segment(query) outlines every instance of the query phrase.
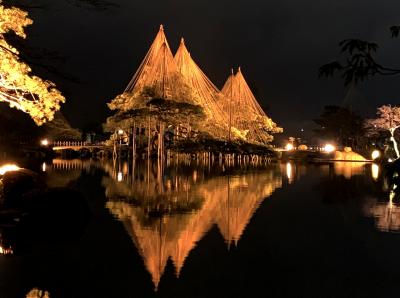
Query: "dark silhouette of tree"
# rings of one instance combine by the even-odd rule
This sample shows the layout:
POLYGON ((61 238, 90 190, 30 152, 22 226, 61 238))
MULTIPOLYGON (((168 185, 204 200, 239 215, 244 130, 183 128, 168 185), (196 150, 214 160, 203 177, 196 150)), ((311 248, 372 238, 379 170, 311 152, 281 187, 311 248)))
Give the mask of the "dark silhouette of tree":
MULTIPOLYGON (((345 39, 338 44, 341 50, 341 54, 344 56, 342 61, 333 61, 324 65, 319 68, 319 77, 331 77, 338 73, 344 80, 346 86, 352 83, 357 84, 377 75, 390 76, 400 74, 400 69, 397 69, 385 66, 381 64, 377 61, 375 56, 379 47, 377 43, 356 39, 345 39)), ((400 26, 392 26, 390 28, 391 34, 393 38, 398 37, 400 32, 400 26)))
POLYGON ((333 105, 324 106, 324 110, 318 118, 313 121, 320 127, 314 130, 317 136, 337 142, 338 145, 349 146, 356 148, 360 147, 364 134, 364 128, 363 124, 364 120, 359 114, 345 107, 341 107, 333 105))
POLYGON ((64 141, 68 140, 79 141, 82 139, 82 134, 78 129, 72 128, 68 121, 62 113, 59 110, 55 115, 52 121, 44 124, 41 130, 43 135, 48 138, 49 138, 53 141, 64 141))

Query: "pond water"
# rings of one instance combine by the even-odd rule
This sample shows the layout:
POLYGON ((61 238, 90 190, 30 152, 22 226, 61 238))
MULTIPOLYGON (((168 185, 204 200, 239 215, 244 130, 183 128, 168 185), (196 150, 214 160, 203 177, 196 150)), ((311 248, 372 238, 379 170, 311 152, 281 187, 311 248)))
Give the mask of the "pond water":
MULTIPOLYGON (((203 164, 195 161, 171 162, 162 167, 157 163, 139 162, 134 164, 116 161, 103 162, 94 160, 54 160, 36 167, 50 187, 68 187, 78 190, 86 198, 91 214, 88 224, 76 239, 60 236, 31 243, 28 248, 10 247, 11 251, 0 248, 0 297, 181 297, 398 297, 400 291, 397 286, 400 270, 400 207, 395 196, 386 190, 377 165, 358 163, 312 164, 274 163, 256 167, 241 165, 203 164)), ((9 237, 1 225, 2 237, 9 237)), ((74 214, 70 214, 70 222, 75 221, 74 214)))

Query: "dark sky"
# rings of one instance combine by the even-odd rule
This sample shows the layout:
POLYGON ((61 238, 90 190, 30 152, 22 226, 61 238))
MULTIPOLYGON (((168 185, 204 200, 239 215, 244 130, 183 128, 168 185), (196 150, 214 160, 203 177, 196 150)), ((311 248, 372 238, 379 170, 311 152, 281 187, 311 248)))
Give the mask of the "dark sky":
MULTIPOLYGON (((381 45, 379 60, 391 66, 400 66, 400 40, 390 38, 389 27, 399 23, 400 2, 395 0, 301 0, 235 0, 170 0, 156 1, 110 0, 120 6, 106 11, 78 8, 62 0, 48 1, 49 5, 43 10, 34 10, 30 16, 35 20, 30 29, 29 43, 53 50, 69 59, 59 70, 73 74, 82 80, 81 84, 70 83, 49 75, 56 82, 68 98, 62 110, 74 127, 82 127, 91 122, 103 122, 109 113, 106 103, 123 91, 149 47, 161 23, 164 24, 168 40, 173 51, 177 49, 179 38, 183 35, 194 59, 217 86, 221 87, 228 75, 231 67, 241 66, 244 74, 262 105, 268 107, 267 113, 291 134, 297 134, 301 127, 309 130, 311 119, 316 118, 325 104, 341 104, 346 94, 341 80, 327 79, 318 79, 318 67, 337 58, 339 53, 338 42, 346 38, 358 38, 376 41, 381 45)), ((354 104, 366 111, 372 111, 379 105, 385 103, 399 103, 398 92, 398 78, 376 78, 361 86, 354 104)))

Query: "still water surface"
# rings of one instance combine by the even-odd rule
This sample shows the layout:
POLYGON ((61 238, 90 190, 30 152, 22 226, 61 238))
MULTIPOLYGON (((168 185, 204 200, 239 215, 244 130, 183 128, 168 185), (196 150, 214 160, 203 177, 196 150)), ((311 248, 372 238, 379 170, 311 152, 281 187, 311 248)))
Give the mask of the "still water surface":
MULTIPOLYGON (((55 160, 37 167, 49 187, 69 187, 79 190, 87 200, 91 211, 90 221, 80 236, 72 241, 41 241, 18 253, 0 256, 0 297, 69 297, 352 297, 399 297, 400 289, 397 285, 400 272, 400 208, 384 187, 377 165, 361 163, 341 163, 318 165, 287 163, 270 164, 259 167, 200 164, 196 162, 171 163, 162 168, 156 163, 141 162, 134 165, 122 162, 104 162, 89 160, 55 160)), ((74 214, 70 214, 70 221, 74 221, 74 214)))

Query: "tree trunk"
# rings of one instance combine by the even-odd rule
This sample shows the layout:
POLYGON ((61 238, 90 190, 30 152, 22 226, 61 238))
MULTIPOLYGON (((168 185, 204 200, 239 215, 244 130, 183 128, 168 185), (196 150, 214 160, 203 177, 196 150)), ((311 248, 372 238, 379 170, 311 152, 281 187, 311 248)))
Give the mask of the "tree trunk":
POLYGON ((397 159, 400 158, 400 154, 399 150, 398 145, 395 139, 394 134, 397 128, 399 128, 399 126, 398 126, 394 128, 390 128, 391 138, 390 140, 393 142, 395 153, 396 151, 396 157, 397 159))

